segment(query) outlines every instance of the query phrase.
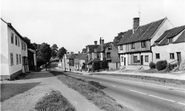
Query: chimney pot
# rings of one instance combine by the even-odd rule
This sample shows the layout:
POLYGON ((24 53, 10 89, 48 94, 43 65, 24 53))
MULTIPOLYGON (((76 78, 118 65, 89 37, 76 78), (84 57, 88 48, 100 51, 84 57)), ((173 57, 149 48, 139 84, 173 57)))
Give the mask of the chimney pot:
POLYGON ((97 45, 97 41, 94 41, 94 45, 97 45))

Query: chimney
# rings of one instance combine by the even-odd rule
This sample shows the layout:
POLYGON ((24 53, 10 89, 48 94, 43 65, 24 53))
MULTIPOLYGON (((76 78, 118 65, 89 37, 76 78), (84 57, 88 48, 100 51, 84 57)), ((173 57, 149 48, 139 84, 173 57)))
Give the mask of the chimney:
POLYGON ((100 41, 99 39, 100 45, 102 44, 102 40, 100 36, 100 41))
POLYGON ((97 45, 97 41, 94 41, 94 45, 97 45))
POLYGON ((104 40, 103 38, 101 43, 102 43, 103 46, 104 42, 104 40))
POLYGON ((135 31, 139 26, 139 21, 140 23, 139 17, 135 17, 134 19, 133 17, 133 34, 135 31))

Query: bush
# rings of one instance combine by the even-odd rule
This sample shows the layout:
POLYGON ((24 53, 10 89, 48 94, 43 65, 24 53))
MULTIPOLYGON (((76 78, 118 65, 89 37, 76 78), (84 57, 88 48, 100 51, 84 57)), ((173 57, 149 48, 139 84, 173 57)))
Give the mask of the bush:
POLYGON ((152 62, 151 61, 149 65, 150 69, 155 69, 156 68, 156 64, 152 62))
POLYGON ((179 70, 185 71, 185 59, 181 61, 180 65, 179 70))
POLYGON ((167 61, 165 60, 160 60, 162 61, 158 61, 156 64, 157 71, 158 69, 159 71, 165 69, 167 66, 167 61))

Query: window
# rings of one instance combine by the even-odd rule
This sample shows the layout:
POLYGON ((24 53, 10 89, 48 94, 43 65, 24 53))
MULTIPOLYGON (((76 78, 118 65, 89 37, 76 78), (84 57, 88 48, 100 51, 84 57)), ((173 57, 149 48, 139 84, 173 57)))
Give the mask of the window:
POLYGON ((19 61, 21 65, 21 55, 19 53, 19 61))
POLYGON ((110 52, 107 53, 107 58, 110 58, 110 52))
POLYGON ((160 54, 158 53, 156 53, 156 59, 160 59, 160 54))
POLYGON ((135 49, 135 44, 133 42, 131 45, 131 49, 135 49))
POLYGON ((20 41, 18 37, 18 46, 20 46, 20 41))
POLYGON ((141 43, 141 47, 144 48, 146 47, 146 41, 142 41, 141 43))
POLYGON ((124 61, 122 56, 121 58, 121 62, 123 62, 124 61))
POLYGON ((18 39, 16 35, 15 37, 15 45, 19 44, 18 43, 18 40, 16 39, 18 39))
POLYGON ((134 63, 137 63, 138 62, 137 57, 138 56, 134 56, 133 59, 134 59, 134 63))
POLYGON ((14 44, 14 35, 15 34, 11 33, 11 43, 14 44))
POLYGON ((17 65, 19 62, 18 58, 18 54, 16 54, 16 61, 17 65))
POLYGON ((120 50, 123 50, 123 46, 122 45, 118 47, 120 47, 120 50))
POLYGON ((109 44, 108 50, 111 50, 112 48, 111 44, 110 46, 109 44))
POLYGON ((170 53, 170 59, 174 59, 174 53, 170 53))
POLYGON ((10 62, 11 66, 14 65, 13 60, 13 53, 10 53, 10 60, 11 64, 10 62))
POLYGON ((24 49, 23 42, 21 42, 22 50, 24 49))
POLYGON ((173 38, 169 38, 169 43, 172 43, 173 42, 173 38))
POLYGON ((26 49, 26 44, 24 44, 25 46, 25 51, 26 49))
POLYGON ((149 56, 147 55, 145 55, 145 62, 148 62, 149 60, 149 56))

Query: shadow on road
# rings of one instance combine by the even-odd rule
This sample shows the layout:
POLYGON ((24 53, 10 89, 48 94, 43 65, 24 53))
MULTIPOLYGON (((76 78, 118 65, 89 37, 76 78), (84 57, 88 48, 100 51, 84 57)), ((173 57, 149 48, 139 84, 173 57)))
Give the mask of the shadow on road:
POLYGON ((102 85, 97 82, 93 81, 89 81, 87 82, 99 89, 103 89, 108 88, 102 85))

